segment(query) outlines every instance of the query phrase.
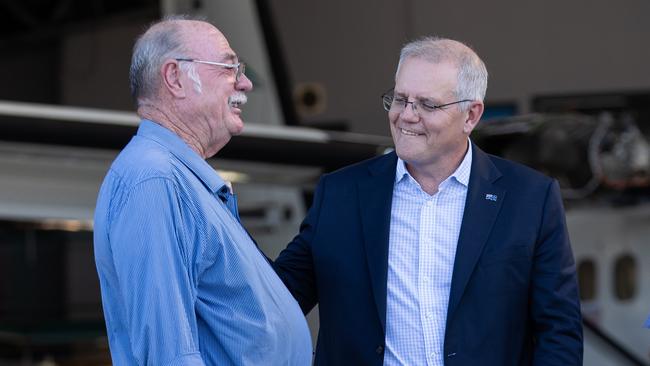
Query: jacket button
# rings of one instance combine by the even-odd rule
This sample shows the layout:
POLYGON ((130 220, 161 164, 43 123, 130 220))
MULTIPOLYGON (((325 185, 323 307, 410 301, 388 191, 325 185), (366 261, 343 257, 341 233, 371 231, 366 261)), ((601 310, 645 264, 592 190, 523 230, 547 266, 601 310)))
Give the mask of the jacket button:
POLYGON ((380 346, 377 347, 375 351, 376 351, 377 354, 382 354, 384 350, 384 347, 380 345, 380 346))

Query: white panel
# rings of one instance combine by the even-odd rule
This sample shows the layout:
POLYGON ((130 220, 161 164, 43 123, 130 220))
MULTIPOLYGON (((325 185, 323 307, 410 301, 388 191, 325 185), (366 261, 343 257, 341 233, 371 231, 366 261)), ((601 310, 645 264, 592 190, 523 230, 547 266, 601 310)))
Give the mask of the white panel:
MULTIPOLYGON (((618 208, 586 206, 567 210, 567 218, 573 250, 578 264, 584 258, 591 258, 596 263, 596 300, 583 303, 583 312, 600 326, 604 332, 642 359, 650 362, 650 332, 642 326, 649 310, 650 298, 650 246, 647 241, 650 236, 650 204, 618 208), (635 258, 637 267, 637 291, 634 298, 622 301, 615 297, 614 268, 616 259, 623 254, 629 254, 635 258)), ((598 344, 590 344, 585 350, 585 357, 598 358, 598 354, 586 354, 599 348, 598 344)), ((599 349, 598 353, 607 352, 606 349, 599 349)))
POLYGON ((58 219, 91 220, 99 186, 115 154, 110 152, 100 152, 77 149, 3 143, 0 148, 0 217, 18 219, 58 219))

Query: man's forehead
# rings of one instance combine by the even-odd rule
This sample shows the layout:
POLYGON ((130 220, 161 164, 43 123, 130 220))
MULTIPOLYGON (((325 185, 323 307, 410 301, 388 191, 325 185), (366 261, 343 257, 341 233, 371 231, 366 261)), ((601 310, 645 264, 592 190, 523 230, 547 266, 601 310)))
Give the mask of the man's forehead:
POLYGON ((400 75, 401 71, 405 70, 416 71, 423 74, 423 76, 431 75, 448 76, 446 75, 454 76, 458 74, 458 64, 450 60, 444 60, 437 62, 430 61, 425 58, 415 57, 411 57, 404 60, 401 65, 396 76, 400 75))
POLYGON ((187 35, 189 48, 198 56, 210 59, 216 61, 224 61, 233 62, 237 60, 237 56, 230 46, 225 36, 216 28, 206 23, 206 27, 202 26, 194 32, 190 30, 187 35))
POLYGON ((458 69, 453 63, 445 62, 430 62, 424 59, 410 58, 403 62, 395 78, 395 94, 402 94, 419 95, 425 97, 442 97, 448 94, 453 94, 456 86, 457 80, 458 69))

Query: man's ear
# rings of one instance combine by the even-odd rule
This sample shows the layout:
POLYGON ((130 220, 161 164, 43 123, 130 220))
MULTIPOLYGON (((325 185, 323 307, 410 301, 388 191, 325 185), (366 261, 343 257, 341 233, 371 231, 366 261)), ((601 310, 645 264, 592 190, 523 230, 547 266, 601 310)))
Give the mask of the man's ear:
POLYGON ((162 82, 162 86, 172 95, 177 98, 185 98, 187 90, 186 91, 184 80, 181 79, 183 74, 180 68, 180 65, 178 61, 170 59, 164 62, 161 67, 160 71, 162 82))
POLYGON ((484 105, 482 101, 473 101, 469 107, 467 116, 463 127, 463 131, 468 135, 471 133, 478 123, 483 113, 484 109, 484 105))

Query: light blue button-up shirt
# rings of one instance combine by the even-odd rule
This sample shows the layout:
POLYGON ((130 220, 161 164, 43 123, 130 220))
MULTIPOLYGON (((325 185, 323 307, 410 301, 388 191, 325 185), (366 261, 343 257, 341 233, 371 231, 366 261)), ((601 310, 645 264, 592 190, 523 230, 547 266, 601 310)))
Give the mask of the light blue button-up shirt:
POLYGON ((210 166, 175 134, 155 123, 145 120, 141 124, 137 134, 113 163, 100 190, 95 215, 94 241, 96 263, 100 281, 104 313, 113 364, 118 365, 310 365, 312 354, 310 335, 303 315, 298 305, 241 225, 217 194, 225 183, 210 166))
POLYGON ((461 163, 454 173, 440 184, 436 193, 432 195, 427 194, 409 173, 403 160, 398 158, 391 212, 387 285, 386 345, 383 365, 415 365, 444 366, 443 352, 448 303, 457 244, 464 210, 471 167, 472 156, 471 143, 469 149, 461 163))

